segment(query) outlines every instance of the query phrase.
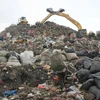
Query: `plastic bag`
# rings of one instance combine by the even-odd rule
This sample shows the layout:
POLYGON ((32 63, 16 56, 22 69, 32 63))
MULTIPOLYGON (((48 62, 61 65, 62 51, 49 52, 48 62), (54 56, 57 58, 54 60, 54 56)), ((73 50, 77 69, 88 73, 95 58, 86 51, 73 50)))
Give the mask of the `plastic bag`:
POLYGON ((28 64, 32 65, 36 60, 36 57, 35 59, 34 55, 32 51, 25 51, 20 54, 21 61, 23 65, 28 65, 28 64))
POLYGON ((75 54, 77 53, 66 53, 68 61, 69 60, 74 60, 80 58, 75 54))
POLYGON ((88 55, 88 51, 87 50, 84 50, 77 52, 77 55, 80 56, 87 56, 88 55))
POLYGON ((91 73, 95 73, 100 71, 100 62, 98 61, 94 61, 91 66, 90 71, 91 73))
POLYGON ((1 56, 5 57, 8 52, 6 51, 0 51, 0 56, 1 56))
POLYGON ((96 86, 92 86, 91 88, 90 86, 89 92, 94 94, 96 96, 96 100, 100 100, 100 88, 99 90, 96 86))
POLYGON ((92 64, 92 62, 88 59, 86 59, 83 63, 85 69, 90 69, 90 68, 92 64))
POLYGON ((21 64, 18 59, 14 56, 11 56, 8 61, 7 64, 7 66, 21 66, 21 64))
POLYGON ((77 72, 76 76, 77 76, 80 83, 81 83, 85 82, 88 78, 90 74, 89 70, 85 69, 81 69, 77 72))
POLYGON ((99 73, 93 74, 90 76, 93 77, 96 85, 100 90, 100 72, 97 72, 99 73))
POLYGON ((0 62, 7 62, 7 59, 4 57, 0 57, 0 62))
POLYGON ((94 83, 94 79, 90 79, 88 80, 82 84, 81 89, 88 90, 94 83))

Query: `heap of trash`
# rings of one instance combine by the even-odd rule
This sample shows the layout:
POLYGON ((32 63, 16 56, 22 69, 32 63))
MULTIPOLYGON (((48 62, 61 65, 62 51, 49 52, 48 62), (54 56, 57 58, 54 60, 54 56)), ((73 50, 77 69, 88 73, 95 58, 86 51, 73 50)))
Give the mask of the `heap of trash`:
POLYGON ((17 35, 15 36, 19 35, 26 36, 27 34, 27 33, 32 36, 40 34, 52 35, 56 36, 54 35, 58 36, 63 34, 67 34, 73 32, 73 31, 78 32, 74 30, 68 27, 67 27, 60 25, 57 24, 53 22, 48 21, 43 24, 39 22, 36 22, 35 25, 25 24, 21 23, 16 25, 14 24, 10 25, 9 27, 5 28, 5 30, 0 33, 0 35, 6 35, 9 31, 12 36, 13 36, 17 35))
POLYGON ((79 38, 77 38, 76 31, 71 29, 72 28, 66 28, 65 26, 61 26, 55 23, 51 22, 46 22, 45 24, 37 23, 35 24, 37 25, 30 26, 29 24, 25 24, 11 25, 11 26, 7 28, 2 32, 1 33, 4 38, 5 39, 1 39, 0 44, 0 100, 100 100, 100 48, 100 44, 99 40, 96 40, 92 38, 83 37, 79 38), (70 35, 68 34, 71 33, 70 35))

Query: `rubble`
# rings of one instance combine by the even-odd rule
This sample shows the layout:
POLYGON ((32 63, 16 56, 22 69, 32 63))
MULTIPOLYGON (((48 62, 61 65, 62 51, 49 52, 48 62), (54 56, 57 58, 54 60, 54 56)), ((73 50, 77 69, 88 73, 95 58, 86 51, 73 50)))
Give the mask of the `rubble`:
POLYGON ((16 25, 12 25, 4 30, 5 31, 1 32, 1 36, 4 36, 4 40, 0 40, 0 96, 0 100, 93 100, 97 99, 98 100, 100 99, 99 95, 100 87, 99 82, 100 84, 100 76, 99 78, 100 70, 100 44, 98 40, 93 39, 89 39, 86 37, 81 38, 77 38, 77 33, 78 32, 74 30, 64 26, 62 26, 52 22, 47 22, 43 24, 39 23, 35 23, 37 24, 31 26, 28 24, 23 24, 21 23, 16 25), (67 35, 71 33, 76 33, 76 34, 72 34, 70 38, 69 36, 67 35), (11 37, 8 37, 7 33, 10 33, 11 37))

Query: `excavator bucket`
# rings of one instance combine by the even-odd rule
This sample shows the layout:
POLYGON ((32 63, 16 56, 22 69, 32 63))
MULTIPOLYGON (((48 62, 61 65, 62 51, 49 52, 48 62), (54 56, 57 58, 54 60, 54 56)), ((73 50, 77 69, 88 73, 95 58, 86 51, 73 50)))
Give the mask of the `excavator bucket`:
POLYGON ((64 12, 65 10, 61 8, 60 7, 59 12, 64 12))
POLYGON ((52 13, 53 13, 53 9, 51 8, 47 8, 47 12, 52 13))

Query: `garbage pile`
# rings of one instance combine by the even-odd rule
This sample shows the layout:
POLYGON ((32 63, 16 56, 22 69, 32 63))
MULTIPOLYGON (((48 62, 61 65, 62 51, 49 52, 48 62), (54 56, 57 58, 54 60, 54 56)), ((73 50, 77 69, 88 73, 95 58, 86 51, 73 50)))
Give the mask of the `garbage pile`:
POLYGON ((32 36, 36 35, 45 34, 48 36, 49 35, 60 36, 58 35, 67 34, 73 32, 78 32, 72 29, 71 28, 56 24, 57 23, 46 21, 48 22, 46 22, 43 24, 38 22, 34 23, 36 24, 31 26, 30 24, 25 24, 21 23, 16 25, 14 24, 13 24, 8 27, 3 31, 0 33, 0 35, 6 35, 7 32, 11 32, 9 33, 13 36, 17 35, 16 36, 20 35, 25 36, 30 34, 32 36), (27 34, 28 32, 29 34, 27 34))
POLYGON ((35 25, 31 26, 31 34, 35 35, 33 34, 40 32, 41 35, 41 33, 48 36, 50 35, 54 36, 58 36, 64 34, 64 35, 68 34, 72 32, 78 32, 74 30, 68 27, 67 27, 60 25, 57 24, 53 22, 48 21, 44 23, 44 24, 37 22, 35 25))
MULTIPOLYGON (((70 37, 65 32, 65 31, 69 33, 66 29, 65 27, 56 24, 52 22, 46 22, 44 25, 37 23, 31 27, 28 25, 25 26, 21 24, 14 26, 10 26, 13 33, 15 30, 19 30, 12 34, 16 34, 18 35, 13 35, 12 38, 8 38, 2 41, 0 41, 0 100, 96 100, 100 100, 99 91, 100 93, 100 84, 99 86, 100 79, 100 75, 99 77, 100 71, 100 44, 99 40, 89 39, 85 37, 81 38, 77 38, 75 35, 75 31, 74 30, 72 31, 70 37), (45 31, 44 28, 48 28, 45 31)), ((11 32, 10 29, 8 31, 4 33, 11 32)))
POLYGON ((14 24, 10 25, 9 27, 5 28, 5 30, 0 33, 0 35, 7 36, 5 35, 9 32, 11 36, 16 36, 17 38, 18 35, 22 36, 26 36, 24 35, 28 33, 27 32, 30 27, 30 25, 29 24, 25 24, 21 23, 16 25, 14 24))

